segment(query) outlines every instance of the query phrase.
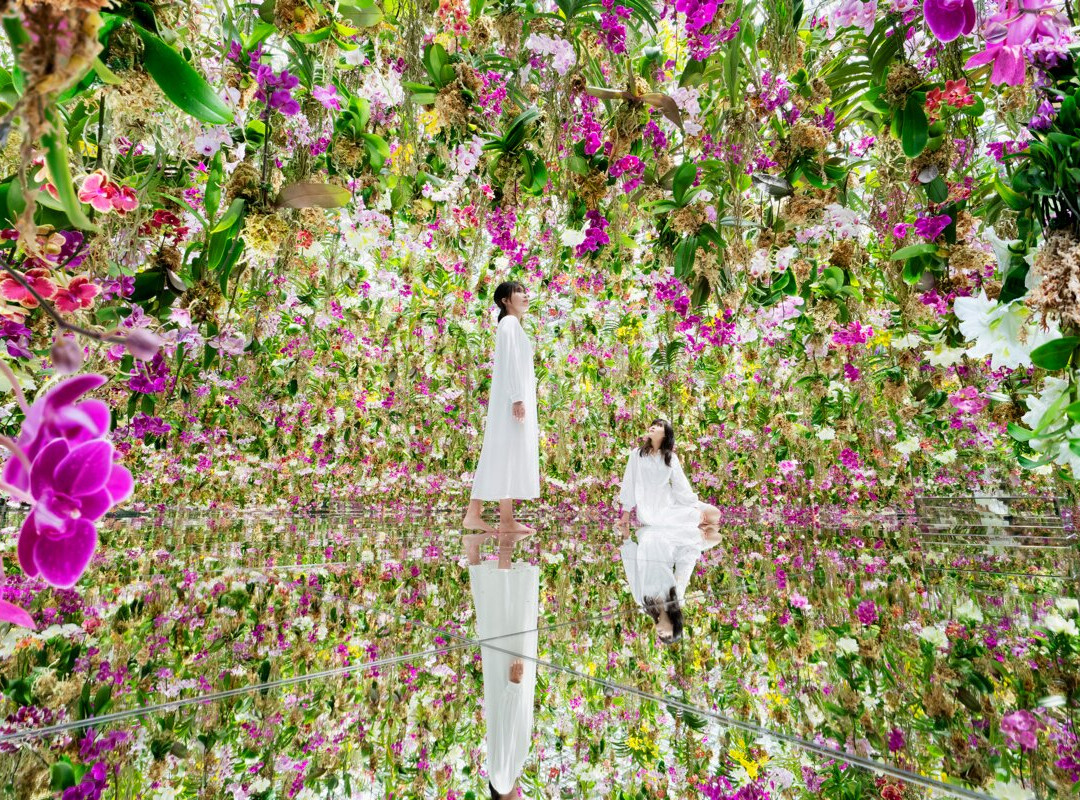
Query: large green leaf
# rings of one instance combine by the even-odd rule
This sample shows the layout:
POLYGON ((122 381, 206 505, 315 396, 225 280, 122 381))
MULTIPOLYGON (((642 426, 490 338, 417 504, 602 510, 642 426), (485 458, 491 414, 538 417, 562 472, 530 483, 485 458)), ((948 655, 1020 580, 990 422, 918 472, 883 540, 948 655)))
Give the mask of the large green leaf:
POLYGON ((924 95, 918 92, 914 92, 909 95, 903 116, 902 129, 902 143, 904 154, 913 159, 923 152, 928 142, 928 121, 923 107, 924 95))
POLYGON ((1061 338, 1045 343, 1031 352, 1032 363, 1036 366, 1049 371, 1054 371, 1062 369, 1067 366, 1073 353, 1080 344, 1080 337, 1072 336, 1061 338))
POLYGON ((179 108, 199 120, 211 124, 224 124, 233 121, 233 113, 198 72, 177 52, 156 35, 138 25, 132 23, 144 46, 144 64, 147 71, 169 99, 179 108))
POLYGON ((673 179, 672 190, 676 204, 682 205, 687 192, 693 183, 697 176, 697 167, 695 163, 688 161, 680 165, 676 171, 673 179))

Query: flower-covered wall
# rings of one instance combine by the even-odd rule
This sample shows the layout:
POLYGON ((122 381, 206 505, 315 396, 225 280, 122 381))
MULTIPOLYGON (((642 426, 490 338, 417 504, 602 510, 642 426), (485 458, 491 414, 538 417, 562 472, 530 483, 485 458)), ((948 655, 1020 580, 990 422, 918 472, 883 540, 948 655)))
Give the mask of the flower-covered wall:
MULTIPOLYGON (((135 477, 137 503, 315 504, 368 498, 436 502, 459 491, 474 466, 484 417, 494 329, 493 285, 508 277, 526 282, 534 300, 525 324, 536 344, 545 496, 549 504, 607 505, 625 449, 654 416, 670 417, 701 491, 718 503, 798 501, 860 507, 904 500, 913 492, 1067 491, 1080 472, 1080 405, 1073 357, 1080 342, 1080 132, 1071 9, 1051 0, 877 2, 575 0, 436 2, 95 3, 7 4, 0 90, 4 270, 0 282, 4 357, 29 395, 51 386, 56 374, 92 370, 110 378, 94 395, 114 409, 114 444, 135 477)), ((1 423, 14 435, 23 415, 11 397, 1 423)))

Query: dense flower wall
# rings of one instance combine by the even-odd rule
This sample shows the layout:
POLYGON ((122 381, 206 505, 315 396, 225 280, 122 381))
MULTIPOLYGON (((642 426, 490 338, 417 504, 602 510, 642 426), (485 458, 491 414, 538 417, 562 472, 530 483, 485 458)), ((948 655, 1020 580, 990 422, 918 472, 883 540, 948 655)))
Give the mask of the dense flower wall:
MULTIPOLYGON (((811 8, 799 2, 528 2, 507 4, 281 0, 251 8, 220 4, 16 4, 9 9, 0 102, 7 112, 0 201, 5 259, 0 291, 5 358, 31 396, 71 370, 97 371, 110 379, 96 394, 114 409, 114 445, 137 479, 136 503, 398 501, 451 496, 466 484, 478 451, 493 341, 492 287, 506 277, 527 282, 535 302, 525 325, 537 344, 546 502, 605 505, 626 447, 654 415, 672 418, 702 493, 721 503, 799 501, 850 506, 906 501, 913 491, 1068 491, 1080 468, 1077 383, 1073 366, 1080 294, 1073 36, 1066 6, 1045 0, 1011 0, 976 10, 970 2, 848 1, 811 8)), ((23 413, 10 401, 2 423, 15 435, 23 413)))

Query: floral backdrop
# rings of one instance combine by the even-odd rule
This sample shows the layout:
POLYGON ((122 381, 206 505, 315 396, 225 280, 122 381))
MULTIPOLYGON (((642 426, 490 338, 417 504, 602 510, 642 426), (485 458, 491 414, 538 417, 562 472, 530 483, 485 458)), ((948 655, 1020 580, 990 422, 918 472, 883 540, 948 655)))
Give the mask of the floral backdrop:
MULTIPOLYGON (((704 494, 732 503, 790 498, 851 506, 898 500, 911 491, 1070 491, 1080 463, 1075 354, 1080 303, 1076 80, 1069 9, 1056 2, 847 2, 810 9, 798 2, 310 3, 287 0, 259 4, 10 3, 3 19, 9 40, 0 85, 4 122, 2 332, 8 362, 29 394, 48 387, 55 373, 93 370, 109 379, 96 393, 114 412, 113 442, 139 485, 136 503, 261 504, 454 496, 474 465, 491 365, 494 284, 509 277, 526 282, 535 300, 526 325, 538 347, 546 502, 606 504, 623 450, 653 415, 671 417, 704 494)), ((12 400, 3 424, 17 433, 22 415, 12 400)))

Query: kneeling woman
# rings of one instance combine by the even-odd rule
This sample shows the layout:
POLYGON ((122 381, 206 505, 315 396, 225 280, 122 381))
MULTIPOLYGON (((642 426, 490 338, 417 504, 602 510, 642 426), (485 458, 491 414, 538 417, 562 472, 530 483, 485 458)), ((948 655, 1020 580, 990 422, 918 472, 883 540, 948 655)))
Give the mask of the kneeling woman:
POLYGON ((718 509, 700 501, 686 477, 674 449, 675 437, 671 424, 661 418, 652 422, 647 432, 642 446, 631 450, 621 486, 620 499, 622 511, 620 522, 625 531, 629 526, 630 512, 636 508, 638 521, 644 526, 689 527, 718 524, 720 516, 718 509))

